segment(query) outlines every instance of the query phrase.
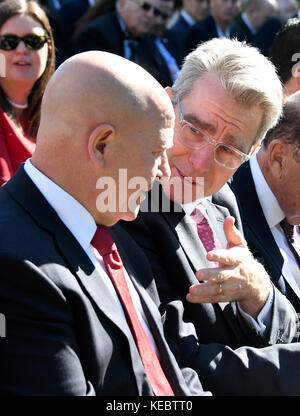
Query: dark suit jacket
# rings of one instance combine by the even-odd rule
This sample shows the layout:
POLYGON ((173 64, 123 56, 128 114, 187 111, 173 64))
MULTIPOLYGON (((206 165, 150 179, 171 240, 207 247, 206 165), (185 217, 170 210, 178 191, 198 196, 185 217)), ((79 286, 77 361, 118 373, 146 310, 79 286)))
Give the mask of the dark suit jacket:
POLYGON ((236 38, 240 41, 246 41, 247 43, 251 43, 253 36, 252 32, 250 30, 241 17, 237 17, 239 18, 236 20, 232 26, 231 31, 231 37, 236 38))
POLYGON ((241 209, 240 208, 245 237, 251 250, 255 257, 259 258, 271 277, 274 284, 291 302, 298 313, 300 312, 300 289, 294 280, 287 276, 283 275, 282 271, 283 263, 283 258, 270 230, 264 215, 257 195, 250 168, 249 161, 240 167, 233 177, 231 185, 240 203, 241 209))
POLYGON ((253 46, 257 47, 265 56, 268 56, 270 47, 277 32, 281 26, 281 22, 276 18, 271 18, 266 21, 257 32, 257 33, 253 35, 241 17, 240 16, 233 25, 231 29, 231 38, 237 37, 236 38, 241 41, 245 41, 253 46))
MULTIPOLYGON (((118 307, 87 255, 32 182, 21 167, 14 177, 0 190, 0 309, 6 318, 7 333, 0 343, 0 394, 24 395, 152 395, 135 343, 128 327, 124 326, 118 307)), ((147 261, 129 236, 119 227, 113 227, 112 236, 118 247, 125 266, 140 297, 145 313, 159 350, 162 366, 176 395, 201 394, 201 387, 197 376, 188 369, 180 370, 163 336, 162 319, 158 309, 159 300, 147 261), (189 388, 185 382, 183 372, 188 380, 189 388)))
POLYGON ((191 52, 193 50, 201 43, 209 40, 213 38, 218 37, 217 31, 216 24, 212 16, 210 15, 205 19, 194 24, 190 29, 187 34, 185 38, 185 46, 187 53, 191 52))
MULTIPOLYGON (((93 20, 83 27, 75 38, 74 41, 74 46, 76 53, 91 50, 100 50, 124 56, 124 50, 123 43, 125 36, 121 28, 115 10, 114 12, 108 13, 93 20)), ((149 35, 144 35, 139 41, 137 52, 139 59, 139 64, 144 68, 165 87, 172 85, 172 80, 167 66, 163 58, 156 47, 153 40, 149 35)))
MULTIPOLYGON (((247 347, 234 351, 235 347, 248 346, 262 347, 271 344, 291 341, 295 332, 295 312, 282 294, 276 289, 272 323, 269 331, 264 339, 252 331, 239 315, 235 303, 205 304, 192 304, 184 300, 191 284, 198 283, 194 273, 201 268, 209 266, 204 248, 196 232, 183 212, 177 212, 179 207, 171 202, 163 195, 161 205, 151 195, 148 202, 152 204, 152 212, 148 212, 144 202, 143 211, 134 222, 121 222, 122 227, 129 231, 143 249, 150 262, 162 302, 166 311, 165 328, 169 338, 176 339, 180 333, 180 350, 185 363, 197 371, 205 388, 209 388, 215 394, 285 394, 289 386, 280 383, 284 375, 276 372, 276 363, 273 359, 279 351, 277 346, 272 350, 263 351, 247 347), (170 212, 163 212, 163 208, 170 207, 170 212), (262 374, 270 376, 267 382, 262 374)), ((207 211, 221 242, 225 246, 226 242, 222 230, 225 217, 230 214, 236 216, 239 224, 238 208, 233 194, 227 184, 208 206, 207 211), (229 208, 219 205, 216 201, 221 202, 229 208)), ((291 389, 297 389, 297 378, 291 389)), ((288 352, 283 352, 287 360, 289 356, 288 352)), ((155 184, 153 191, 157 193, 155 184)))
POLYGON ((185 38, 191 27, 181 15, 180 15, 176 21, 173 26, 166 31, 165 36, 169 41, 172 44, 178 45, 177 50, 178 50, 177 55, 178 53, 179 57, 177 61, 178 64, 181 68, 182 62, 183 60, 186 55, 185 38))
POLYGON ((254 37, 252 43, 252 45, 256 47, 260 50, 262 54, 268 57, 269 55, 269 51, 273 41, 276 34, 279 30, 281 28, 282 24, 276 17, 271 17, 273 18, 268 19, 258 31, 254 37))

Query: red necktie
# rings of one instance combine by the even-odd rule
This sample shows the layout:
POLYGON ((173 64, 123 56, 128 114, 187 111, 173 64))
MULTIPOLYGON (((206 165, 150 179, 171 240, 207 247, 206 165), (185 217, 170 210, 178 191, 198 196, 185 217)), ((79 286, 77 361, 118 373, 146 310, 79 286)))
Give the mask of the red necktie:
POLYGON ((287 242, 289 247, 292 252, 299 267, 300 269, 300 257, 299 252, 295 246, 294 236, 296 231, 295 228, 296 227, 292 225, 287 222, 286 218, 280 222, 280 224, 283 230, 286 237, 287 242))
POLYGON ((132 332, 151 387, 155 396, 174 396, 172 389, 162 369, 158 358, 140 322, 129 291, 123 269, 123 264, 121 258, 108 230, 105 226, 98 226, 95 234, 91 243, 98 251, 102 257, 120 300, 123 306, 128 322, 132 332))

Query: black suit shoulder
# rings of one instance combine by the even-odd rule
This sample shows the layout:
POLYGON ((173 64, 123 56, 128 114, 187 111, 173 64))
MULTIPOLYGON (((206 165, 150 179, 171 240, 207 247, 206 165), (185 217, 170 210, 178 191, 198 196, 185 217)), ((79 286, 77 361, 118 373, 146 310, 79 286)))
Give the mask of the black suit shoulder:
POLYGON ((244 21, 240 16, 232 26, 230 32, 232 38, 236 38, 240 41, 246 41, 247 43, 251 43, 253 36, 250 30, 247 26, 244 21))
POLYGON ((123 34, 117 18, 116 12, 110 12, 92 20, 83 27, 76 36, 74 40, 74 46, 77 53, 92 50, 101 50, 122 55, 123 53, 123 42, 124 36, 123 34))
POLYGON ((216 24, 212 16, 210 14, 205 20, 198 22, 191 27, 186 36, 185 45, 187 52, 190 52, 197 47, 197 45, 201 43, 209 40, 213 38, 217 37, 217 33, 216 24))
POLYGON ((262 54, 268 57, 269 55, 269 51, 272 44, 274 38, 276 34, 279 30, 281 28, 282 24, 276 17, 271 17, 273 18, 268 19, 258 31, 253 38, 252 43, 252 45, 256 47, 260 50, 262 54))

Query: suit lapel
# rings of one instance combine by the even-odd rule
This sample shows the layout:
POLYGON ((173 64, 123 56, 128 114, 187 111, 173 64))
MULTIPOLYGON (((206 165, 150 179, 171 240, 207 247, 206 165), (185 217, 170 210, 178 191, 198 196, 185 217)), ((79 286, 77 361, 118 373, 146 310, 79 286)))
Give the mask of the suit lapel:
POLYGON ((162 207, 171 207, 168 211, 161 209, 160 211, 174 233, 187 257, 192 265, 195 271, 205 267, 211 267, 211 263, 206 258, 206 251, 199 237, 190 217, 186 215, 180 205, 168 199, 163 190, 161 193, 162 207))
POLYGON ((104 283, 100 275, 80 245, 69 230, 58 217, 56 213, 30 179, 21 165, 21 167, 5 188, 11 195, 27 212, 38 225, 41 228, 51 234, 54 240, 55 247, 76 277, 84 291, 87 292, 100 311, 120 329, 130 341, 132 337, 120 314, 119 308, 110 292, 104 283))
POLYGON ((223 248, 227 248, 227 242, 223 229, 224 222, 226 217, 230 215, 230 214, 227 208, 214 204, 209 201, 207 203, 207 213, 210 220, 218 238, 223 248))
POLYGON ((218 37, 216 24, 215 21, 211 15, 206 19, 206 27, 207 33, 209 36, 209 38, 213 38, 218 37))

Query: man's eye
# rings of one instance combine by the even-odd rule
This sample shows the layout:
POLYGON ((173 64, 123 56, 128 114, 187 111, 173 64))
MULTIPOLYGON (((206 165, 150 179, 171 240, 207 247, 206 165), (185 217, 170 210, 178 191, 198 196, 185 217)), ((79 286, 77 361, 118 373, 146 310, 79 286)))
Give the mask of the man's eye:
POLYGON ((192 133, 199 134, 200 133, 198 129, 192 125, 189 126, 192 133))
POLYGON ((235 153, 232 149, 225 145, 221 145, 220 147, 219 145, 219 151, 221 151, 223 153, 231 154, 235 154, 235 153))

